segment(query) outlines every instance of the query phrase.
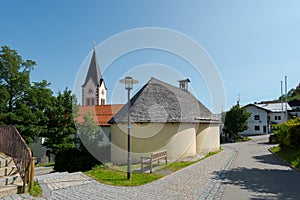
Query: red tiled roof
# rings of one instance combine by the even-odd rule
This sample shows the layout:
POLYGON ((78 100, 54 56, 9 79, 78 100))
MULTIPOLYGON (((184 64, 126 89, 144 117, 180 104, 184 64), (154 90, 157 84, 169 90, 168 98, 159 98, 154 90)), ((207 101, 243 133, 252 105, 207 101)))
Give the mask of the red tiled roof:
POLYGON ((110 104, 112 105, 108 105, 90 106, 79 106, 79 115, 77 119, 77 120, 79 123, 83 123, 84 121, 84 115, 85 115, 89 112, 90 112, 94 119, 96 125, 105 126, 109 126, 110 124, 108 123, 111 118, 125 105, 123 104, 110 104))

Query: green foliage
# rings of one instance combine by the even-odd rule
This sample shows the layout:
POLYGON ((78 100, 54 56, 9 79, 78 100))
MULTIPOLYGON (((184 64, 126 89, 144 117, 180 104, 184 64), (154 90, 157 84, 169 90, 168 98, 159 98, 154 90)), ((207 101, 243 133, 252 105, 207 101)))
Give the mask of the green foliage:
POLYGON ((47 126, 47 130, 41 135, 47 138, 46 142, 43 144, 47 147, 52 149, 52 153, 56 154, 62 151, 67 151, 65 150, 76 148, 76 131, 72 109, 73 103, 72 99, 75 97, 71 95, 71 91, 66 88, 63 93, 59 92, 57 97, 52 99, 51 105, 46 112, 49 119, 47 126))
POLYGON ((0 125, 15 125, 28 144, 31 143, 38 137, 41 132, 45 131, 48 118, 45 114, 45 112, 50 104, 52 98, 52 92, 49 88, 49 84, 47 81, 37 82, 31 85, 30 80, 30 74, 36 62, 29 60, 24 61, 20 55, 15 51, 6 46, 2 46, 0 53, 0 91, 1 95, 0 102, 0 125))
POLYGON ((27 185, 28 191, 28 192, 31 196, 36 197, 41 197, 43 192, 42 188, 41 187, 38 182, 39 181, 34 181, 34 185, 32 189, 31 187, 30 191, 28 186, 27 185))
MULTIPOLYGON (((300 82, 297 87, 295 89, 293 88, 288 92, 287 97, 287 101, 298 100, 300 100, 300 82)), ((279 97, 279 100, 283 100, 281 99, 285 100, 286 96, 287 95, 283 95, 279 97)))
POLYGON ((284 123, 280 124, 274 126, 274 130, 275 130, 274 134, 278 136, 280 145, 285 146, 287 146, 291 148, 300 148, 300 118, 299 118, 296 117, 284 123))
POLYGON ((244 142, 252 140, 251 139, 251 138, 243 136, 238 136, 238 137, 235 142, 244 142))
POLYGON ((4 86, 6 87, 1 87, 2 92, 3 92, 5 97, 7 98, 3 100, 7 102, 7 106, 5 110, 7 112, 13 112, 16 101, 25 93, 23 92, 30 87, 30 81, 29 76, 32 69, 35 64, 35 62, 31 60, 24 61, 20 55, 16 51, 11 49, 7 46, 2 46, 0 53, 0 85, 4 86))
POLYGON ((103 135, 100 128, 95 123, 91 113, 89 112, 83 117, 84 119, 84 123, 80 124, 77 125, 77 132, 82 142, 80 142, 80 149, 85 150, 86 150, 85 146, 83 145, 89 145, 87 146, 94 148, 92 149, 97 149, 98 146, 99 148, 101 144, 100 144, 103 140, 103 135))
POLYGON ((251 114, 252 113, 247 112, 246 108, 242 107, 242 109, 238 104, 234 106, 227 112, 226 113, 224 127, 225 125, 225 132, 229 133, 229 137, 236 138, 238 138, 238 132, 242 132, 248 129, 248 124, 247 122, 251 114))

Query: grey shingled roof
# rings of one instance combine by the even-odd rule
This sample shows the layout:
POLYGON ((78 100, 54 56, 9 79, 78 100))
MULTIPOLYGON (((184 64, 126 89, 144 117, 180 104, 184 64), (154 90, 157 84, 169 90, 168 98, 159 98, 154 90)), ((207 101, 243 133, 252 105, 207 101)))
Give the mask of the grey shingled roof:
MULTIPOLYGON (((130 101, 130 112, 131 122, 158 122, 177 122, 200 123, 208 123, 215 122, 219 123, 220 121, 200 102, 189 92, 184 91, 176 87, 166 83, 152 77, 135 95, 130 101)), ((127 123, 127 117, 128 103, 113 117, 110 123, 127 123)))
POLYGON ((102 79, 102 77, 101 73, 100 68, 96 54, 96 48, 94 48, 93 53, 89 67, 88 71, 84 84, 81 86, 84 87, 86 85, 90 78, 91 80, 92 78, 92 82, 93 81, 95 85, 99 84, 100 79, 102 79))
POLYGON ((265 109, 271 112, 279 112, 284 111, 286 110, 286 106, 288 111, 292 110, 289 104, 288 104, 284 102, 285 103, 280 104, 282 103, 277 103, 261 104, 255 104, 255 106, 265 109))

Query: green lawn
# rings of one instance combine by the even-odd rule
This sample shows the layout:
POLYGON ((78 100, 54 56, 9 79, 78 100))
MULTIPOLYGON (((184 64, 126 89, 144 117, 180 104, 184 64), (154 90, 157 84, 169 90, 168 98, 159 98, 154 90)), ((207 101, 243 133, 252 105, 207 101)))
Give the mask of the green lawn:
POLYGON ((281 146, 278 146, 270 148, 271 151, 276 154, 280 157, 282 158, 293 166, 299 169, 300 169, 300 149, 292 149, 287 147, 283 148, 279 147, 281 146))
MULTIPOLYGON (((127 171, 126 173, 127 166, 118 166, 100 165, 95 167, 91 170, 84 172, 85 174, 102 183, 111 185, 120 186, 136 186, 146 184, 161 178, 168 174, 172 173, 202 160, 208 157, 216 154, 220 152, 221 150, 217 151, 208 153, 205 157, 199 160, 195 161, 185 161, 173 162, 164 167, 162 166, 166 164, 163 162, 161 162, 160 165, 161 168, 152 174, 148 173, 140 173, 136 172, 132 173, 131 180, 127 180, 127 171)), ((140 167, 139 163, 131 166, 133 172, 140 167)))
POLYGON ((145 184, 151 182, 160 178, 164 176, 160 174, 132 173, 132 175, 131 180, 127 180, 127 174, 126 172, 101 166, 96 166, 91 170, 84 172, 87 175, 102 183, 118 186, 135 186, 145 184))

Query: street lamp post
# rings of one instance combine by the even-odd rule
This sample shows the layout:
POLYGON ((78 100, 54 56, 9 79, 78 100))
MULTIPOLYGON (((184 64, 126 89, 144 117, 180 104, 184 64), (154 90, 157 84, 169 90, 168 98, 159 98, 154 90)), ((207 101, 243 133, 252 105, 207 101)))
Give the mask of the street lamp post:
POLYGON ((130 180, 131 178, 131 164, 130 147, 130 127, 131 129, 130 122, 130 91, 133 87, 133 83, 134 84, 138 83, 138 81, 133 79, 134 78, 128 76, 118 82, 125 84, 125 88, 128 92, 128 102, 127 106, 128 106, 127 118, 128 126, 127 125, 128 133, 128 151, 127 174, 127 179, 130 180))

